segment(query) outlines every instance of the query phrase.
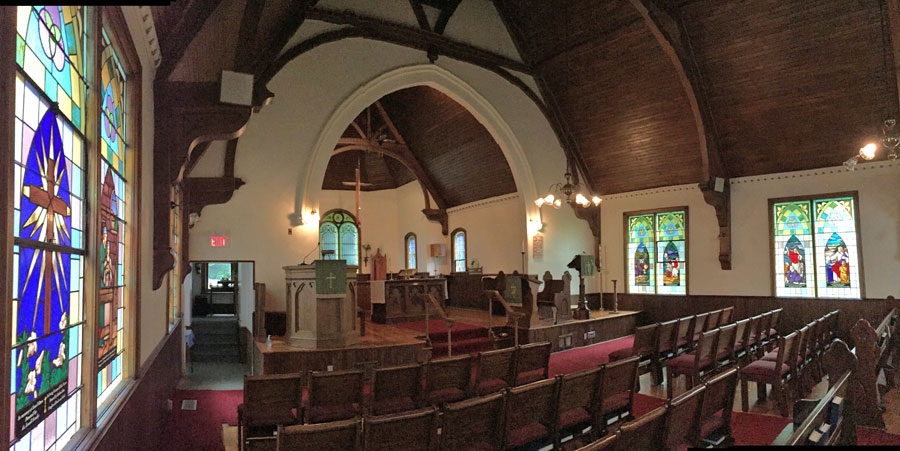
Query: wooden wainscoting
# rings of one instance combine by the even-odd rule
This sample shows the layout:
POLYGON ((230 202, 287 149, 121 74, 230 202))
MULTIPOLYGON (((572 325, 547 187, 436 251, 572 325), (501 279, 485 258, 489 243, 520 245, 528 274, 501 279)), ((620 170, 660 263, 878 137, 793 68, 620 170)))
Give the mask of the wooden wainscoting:
POLYGON ((166 437, 165 428, 169 415, 168 400, 172 398, 182 374, 182 349, 184 342, 180 320, 173 331, 165 337, 142 368, 138 379, 130 381, 131 385, 126 388, 125 397, 120 406, 97 432, 96 443, 87 447, 92 450, 115 451, 127 449, 146 449, 166 437))
MULTIPOLYGON (((784 330, 795 330, 833 310, 840 310, 838 337, 846 341, 850 339, 849 331, 858 319, 864 318, 876 325, 892 308, 885 299, 862 299, 858 300, 824 299, 781 298, 767 296, 723 296, 701 295, 657 295, 627 294, 619 293, 618 298, 618 309, 623 310, 641 310, 640 324, 659 322, 727 307, 735 306, 734 319, 740 319, 763 313, 772 309, 783 308, 778 327, 784 330)), ((591 309, 600 308, 600 293, 587 294, 591 309)), ((603 307, 610 309, 613 303, 612 293, 603 293, 603 307)))

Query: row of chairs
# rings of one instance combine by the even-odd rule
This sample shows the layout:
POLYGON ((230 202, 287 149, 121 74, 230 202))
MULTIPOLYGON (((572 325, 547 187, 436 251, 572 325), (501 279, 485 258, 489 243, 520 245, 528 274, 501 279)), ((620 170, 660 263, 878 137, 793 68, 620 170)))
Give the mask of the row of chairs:
POLYGON ((479 353, 473 358, 469 355, 431 361, 427 363, 374 369, 371 398, 366 398, 364 390, 364 370, 352 370, 321 372, 314 371, 308 374, 308 402, 303 407, 302 398, 303 374, 291 374, 246 376, 244 380, 244 403, 238 407, 238 439, 242 446, 246 438, 255 436, 270 437, 277 425, 330 422, 350 419, 369 413, 379 416, 413 410, 426 406, 437 406, 495 392, 548 378, 551 343, 543 342, 479 353), (475 376, 472 381, 473 363, 475 376))
POLYGON ((446 404, 440 409, 433 407, 392 415, 356 417, 352 419, 319 424, 279 426, 277 440, 279 450, 435 450, 483 449, 498 450, 551 445, 558 450, 562 441, 588 431, 594 431, 589 437, 598 437, 606 433, 607 425, 633 418, 631 414, 638 361, 637 356, 578 372, 504 389, 494 393, 446 404))
POLYGON ((751 380, 757 384, 758 400, 766 399, 766 385, 770 385, 781 415, 787 417, 790 398, 798 399, 811 390, 814 385, 823 378, 823 372, 819 357, 825 352, 834 338, 838 325, 838 311, 835 310, 778 339, 776 347, 764 354, 760 359, 741 367, 742 410, 746 412, 749 408, 748 384, 751 380))
POLYGON ((727 308, 684 317, 664 322, 639 327, 635 329, 633 346, 610 353, 610 360, 616 360, 636 355, 641 355, 640 371, 642 375, 650 370, 652 377, 652 384, 657 385, 662 382, 662 364, 667 359, 692 350, 701 333, 730 323, 733 315, 734 307, 727 308))
POLYGON ((665 361, 667 372, 667 395, 670 400, 673 396, 675 379, 682 375, 686 376, 688 389, 692 388, 697 382, 734 364, 742 366, 762 356, 765 350, 778 336, 777 328, 772 327, 777 321, 782 309, 777 309, 701 333, 695 346, 690 352, 670 358, 665 361))
POLYGON ((632 421, 622 424, 617 431, 579 449, 579 451, 619 450, 625 451, 640 450, 669 450, 699 447, 720 446, 732 446, 734 442, 731 431, 731 417, 738 374, 736 366, 731 366, 727 371, 723 372, 700 385, 669 401, 664 405, 632 421))

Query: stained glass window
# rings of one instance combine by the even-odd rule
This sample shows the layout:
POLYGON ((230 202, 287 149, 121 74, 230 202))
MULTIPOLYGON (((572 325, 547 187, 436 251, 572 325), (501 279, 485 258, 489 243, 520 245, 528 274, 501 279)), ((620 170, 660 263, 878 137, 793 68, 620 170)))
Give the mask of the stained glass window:
POLYGON ((626 250, 627 272, 627 288, 629 293, 668 294, 686 294, 687 284, 686 245, 687 240, 686 225, 687 212, 679 209, 670 211, 654 212, 638 212, 626 214, 626 222, 628 246, 626 250))
POLYGON ((81 75, 84 38, 82 8, 73 6, 19 6, 17 10, 17 72, 15 80, 14 157, 13 267, 12 332, 10 401, 11 405, 10 443, 26 444, 32 450, 61 448, 80 426, 83 312, 84 224, 84 159, 82 132, 83 121, 82 104, 85 86, 81 75))
POLYGON ((456 229, 452 235, 452 246, 454 262, 454 271, 459 272, 465 272, 467 268, 466 255, 467 250, 466 247, 466 232, 462 229, 456 229))
POLYGON ((772 201, 774 225, 775 289, 777 296, 842 298, 861 298, 856 222, 855 198, 846 197, 818 198, 780 202, 772 201))
POLYGON ((334 252, 329 255, 323 255, 324 259, 344 259, 347 265, 353 265, 358 266, 359 244, 359 231, 355 217, 345 210, 332 210, 327 213, 320 222, 319 234, 320 240, 320 246, 323 251, 329 250, 334 252))
POLYGON ((408 233, 405 238, 406 268, 409 269, 417 269, 417 250, 416 235, 413 233, 408 233))
POLYGON ((116 52, 104 27, 102 35, 101 68, 100 72, 101 90, 101 110, 100 114, 101 138, 99 147, 101 166, 101 187, 100 210, 101 222, 98 229, 100 245, 100 287, 98 305, 98 403, 102 403, 112 387, 121 382, 125 332, 124 324, 125 310, 125 253, 126 213, 125 197, 126 187, 125 170, 127 146, 125 132, 125 77, 116 52))

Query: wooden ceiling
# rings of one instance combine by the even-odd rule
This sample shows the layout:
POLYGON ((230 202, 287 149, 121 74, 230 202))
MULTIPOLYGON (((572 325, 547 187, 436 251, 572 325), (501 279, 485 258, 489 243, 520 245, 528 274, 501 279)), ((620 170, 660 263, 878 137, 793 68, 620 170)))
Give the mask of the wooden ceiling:
POLYGON ((652 19, 671 18, 691 58, 681 60, 684 70, 699 73, 692 95, 708 110, 706 144, 721 159, 723 175, 732 177, 837 166, 853 155, 865 138, 874 135, 886 112, 897 113, 897 97, 887 22, 878 1, 830 0, 811 2, 799 0, 703 0, 668 2, 652 0, 495 0, 524 60, 535 67, 537 78, 544 80, 544 95, 559 107, 561 118, 587 165, 589 181, 603 194, 703 181, 701 140, 691 102, 675 64, 638 9, 648 8, 652 19), (882 19, 885 23, 888 74, 883 70, 882 19))
MULTIPOLYGON (((446 208, 487 198, 516 192, 516 186, 509 166, 501 150, 489 133, 465 108, 444 94, 430 87, 418 86, 397 91, 380 98, 380 103, 425 173, 433 182, 438 193, 446 202, 446 208)), ((374 184, 368 190, 395 188, 416 179, 403 165, 387 155, 366 152, 362 181, 374 184)), ((349 151, 334 155, 328 165, 323 189, 355 189, 340 182, 353 180, 358 157, 362 151, 349 151)), ((365 132, 367 116, 365 111, 357 117, 356 123, 365 132)), ((343 137, 360 136, 352 123, 344 133, 343 137)), ((371 129, 377 130, 383 123, 374 112, 371 129)))

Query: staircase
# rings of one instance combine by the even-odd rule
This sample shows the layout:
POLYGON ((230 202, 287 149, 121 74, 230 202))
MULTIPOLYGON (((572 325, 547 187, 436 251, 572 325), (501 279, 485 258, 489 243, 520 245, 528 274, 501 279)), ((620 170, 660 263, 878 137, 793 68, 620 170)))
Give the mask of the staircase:
POLYGON ((195 336, 195 344, 190 350, 190 357, 192 362, 222 363, 240 363, 238 320, 233 317, 204 317, 202 318, 193 318, 191 326, 195 336))

